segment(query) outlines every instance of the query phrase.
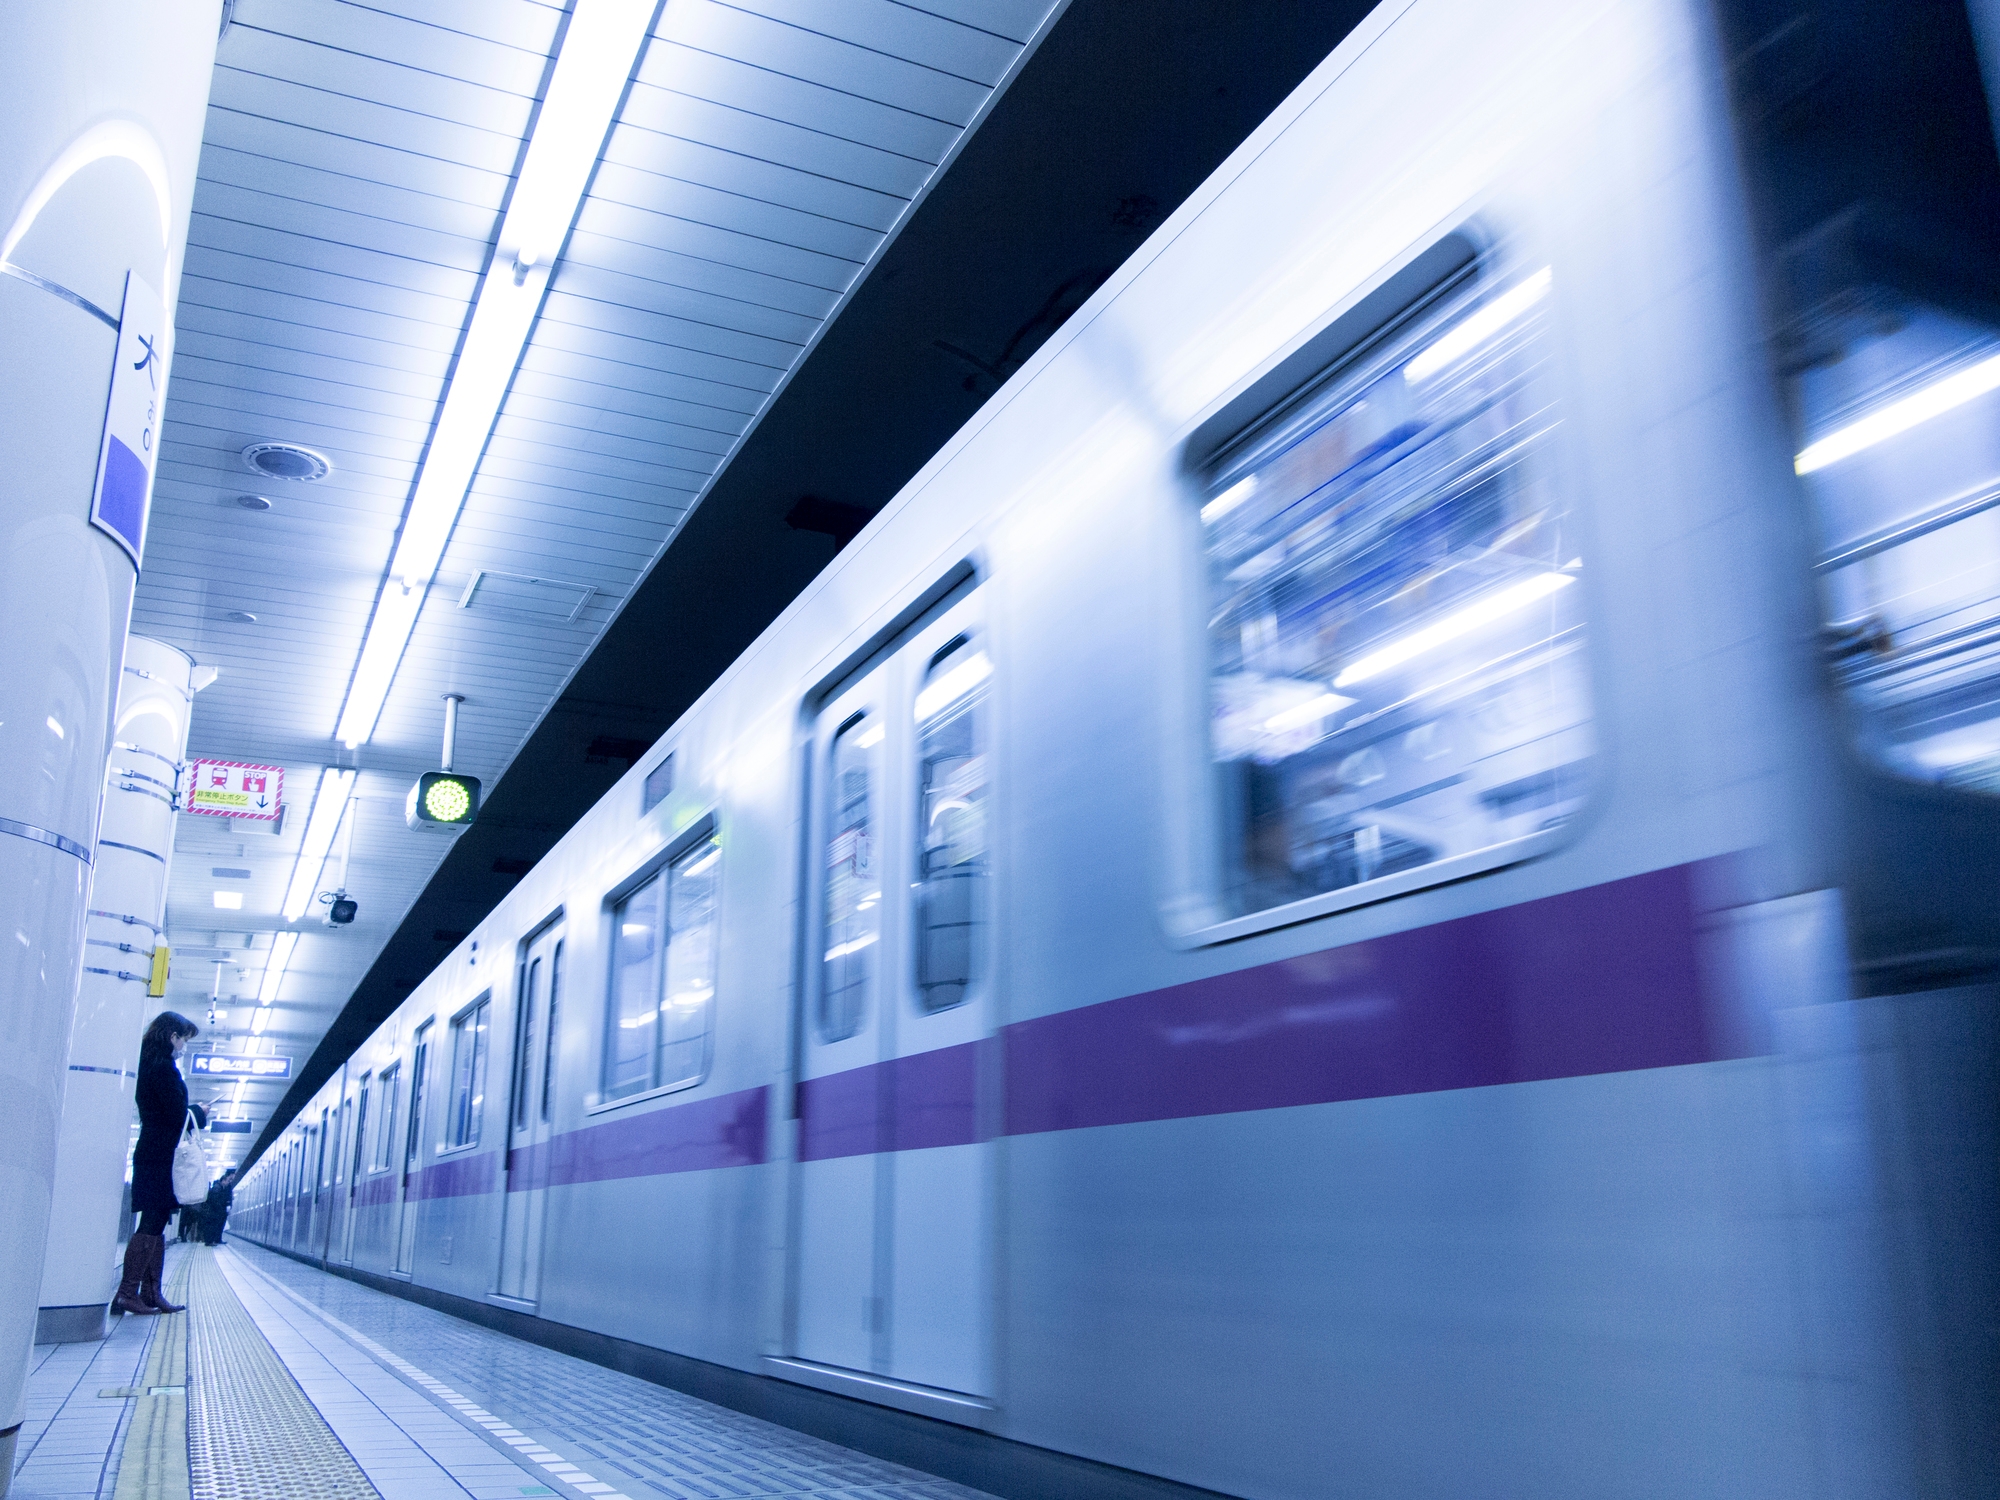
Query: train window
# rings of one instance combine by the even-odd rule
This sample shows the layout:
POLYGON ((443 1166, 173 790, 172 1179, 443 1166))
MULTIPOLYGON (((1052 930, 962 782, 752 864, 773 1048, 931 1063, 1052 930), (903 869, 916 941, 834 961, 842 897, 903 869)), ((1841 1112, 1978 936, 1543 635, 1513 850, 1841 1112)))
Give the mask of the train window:
POLYGON ((368 1159, 370 1115, 369 1107, 372 1089, 372 1075, 364 1073, 360 1081, 357 1095, 352 1148, 352 1178, 359 1178, 363 1172, 368 1159))
POLYGON ((451 1022, 451 1081, 447 1098, 446 1149, 474 1146, 479 1138, 487 1064, 490 999, 484 997, 451 1022))
POLYGON ((1539 457, 1557 418, 1546 388, 1547 268, 1489 286, 1466 264, 1416 300, 1299 398, 1226 446, 1208 467, 1201 519, 1209 588, 1210 743, 1223 845, 1217 899, 1226 921, 1436 865, 1438 879, 1494 859, 1492 851, 1563 823, 1580 807, 1593 745, 1574 526, 1539 457))
POLYGON ((710 833, 612 906, 613 956, 610 1015, 604 1056, 603 1095, 606 1101, 697 1082, 703 1074, 716 961, 720 841, 710 833))
POLYGON ((879 716, 857 715, 839 730, 831 750, 831 790, 826 841, 824 967, 818 998, 818 1028, 822 1041, 832 1042, 856 1035, 863 1023, 875 991, 882 928, 881 879, 876 853, 876 799, 879 794, 884 726, 879 716))
POLYGON ((1811 499, 1819 533, 1818 571, 1832 669, 1855 709, 1854 724, 1865 755, 1904 777, 2000 794, 2000 335, 1975 320, 1879 291, 1853 300, 1832 356, 1799 374, 1796 389, 1804 432, 1794 465, 1811 499))
POLYGON ((400 1100, 400 1064, 393 1064, 381 1072, 378 1080, 383 1112, 370 1162, 370 1171, 377 1172, 387 1170, 392 1164, 392 1157, 398 1138, 398 1127, 401 1119, 400 1100))
POLYGON ((519 1129, 528 1123, 531 1106, 529 1090, 533 1062, 531 1041, 534 1022, 534 995, 540 983, 541 959, 517 965, 517 1004, 513 1087, 511 1091, 514 1128, 519 1129))
POLYGON ((934 655, 915 699, 919 761, 918 876, 914 887, 917 989, 920 1006, 929 1013, 948 1009, 966 1001, 984 964, 983 926, 988 868, 988 771, 982 722, 992 664, 983 647, 972 637, 958 636, 934 655))
POLYGON ((433 1022, 428 1020, 415 1032, 410 1087, 410 1100, 404 1158, 404 1174, 417 1168, 420 1163, 426 1083, 433 1022))
POLYGON ((552 1083, 556 1059, 556 1043, 559 1023, 564 952, 564 941, 559 939, 551 955, 544 1065, 541 1082, 539 1110, 541 1120, 548 1121, 551 1117, 552 1083))

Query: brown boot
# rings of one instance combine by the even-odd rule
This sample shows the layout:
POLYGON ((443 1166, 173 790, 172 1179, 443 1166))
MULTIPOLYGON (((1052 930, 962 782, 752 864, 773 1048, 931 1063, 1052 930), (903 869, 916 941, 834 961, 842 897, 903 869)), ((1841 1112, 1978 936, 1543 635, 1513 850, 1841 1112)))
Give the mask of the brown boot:
POLYGON ((143 1298, 142 1291, 146 1270, 150 1263, 150 1250, 146 1242, 158 1237, 135 1234, 128 1240, 120 1286, 111 1303, 114 1312, 151 1316, 159 1310, 143 1298))
POLYGON ((184 1310, 184 1306, 171 1303, 162 1295, 160 1287, 165 1251, 165 1241, 163 1235, 149 1237, 152 1242, 145 1276, 142 1282, 141 1299, 150 1303, 157 1313, 175 1313, 184 1310))

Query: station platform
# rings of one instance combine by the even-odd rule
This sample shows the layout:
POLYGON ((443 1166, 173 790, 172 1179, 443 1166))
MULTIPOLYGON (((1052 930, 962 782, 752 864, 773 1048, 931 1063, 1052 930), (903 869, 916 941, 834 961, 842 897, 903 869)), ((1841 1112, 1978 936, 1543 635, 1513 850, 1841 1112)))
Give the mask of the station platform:
POLYGON ((596 1500, 701 1500, 757 1496, 840 1497, 844 1500, 982 1500, 979 1492, 573 1358, 236 1242, 222 1246, 172 1245, 165 1280, 168 1298, 188 1305, 184 1315, 122 1319, 102 1342, 37 1346, 9 1500, 291 1500, 518 1500, 522 1497, 592 1497, 596 1500))

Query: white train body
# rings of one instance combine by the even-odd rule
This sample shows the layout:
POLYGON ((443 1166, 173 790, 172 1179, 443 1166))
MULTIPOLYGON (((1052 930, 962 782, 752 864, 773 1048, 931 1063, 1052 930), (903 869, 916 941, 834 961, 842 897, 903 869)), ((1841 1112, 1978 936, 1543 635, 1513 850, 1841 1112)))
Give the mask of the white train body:
MULTIPOLYGON (((1243 1497, 1916 1494, 1927 1438, 1877 1173, 1883 1114, 1849 981, 1843 791, 1859 782, 1811 654, 1815 603, 1786 427, 1765 361, 1718 50, 1703 7, 1674 0, 1389 0, 1325 62, 357 1051, 239 1190, 236 1224, 250 1238, 752 1374, 830 1389, 1061 1452, 1243 1497), (1564 597, 1547 656, 1549 745, 1508 768, 1460 758, 1458 823, 1422 799, 1328 826, 1339 876, 1287 875, 1326 888, 1271 896, 1233 866, 1218 792, 1206 527, 1218 526, 1212 457, 1353 337, 1442 245, 1473 310, 1536 281, 1537 479, 1567 518, 1540 586, 1564 597), (977 743, 929 762, 916 700, 953 671, 979 695, 977 743), (839 755, 873 798, 838 848, 839 755), (658 916, 672 929, 658 971, 615 944, 658 916), (949 838, 981 850, 974 884, 925 886, 950 861, 949 838), (941 948, 946 899, 968 902, 970 957, 941 948), (486 1077, 453 1080, 485 1025, 486 1077), (409 1114, 419 1035, 429 1046, 416 1129, 409 1114)), ((1422 726, 1346 757, 1326 807, 1440 742, 1422 726)), ((1262 756, 1306 720, 1256 699, 1262 756)))

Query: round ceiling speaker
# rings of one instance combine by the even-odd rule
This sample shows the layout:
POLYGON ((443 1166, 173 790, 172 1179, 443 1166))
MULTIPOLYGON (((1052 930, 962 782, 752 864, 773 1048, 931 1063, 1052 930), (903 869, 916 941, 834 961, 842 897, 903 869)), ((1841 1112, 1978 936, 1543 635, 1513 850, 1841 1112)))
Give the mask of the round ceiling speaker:
POLYGON ((236 502, 239 506, 248 510, 259 512, 268 511, 272 508, 272 503, 269 499, 262 496, 250 494, 243 494, 236 497, 236 502))
POLYGON ((332 464, 324 455, 300 445, 282 442, 259 442, 246 447, 241 454, 247 468, 265 476, 301 482, 319 481, 331 472, 332 464))
POLYGON ((256 624, 258 618, 254 613, 240 610, 231 610, 224 617, 232 623, 247 624, 256 624))

